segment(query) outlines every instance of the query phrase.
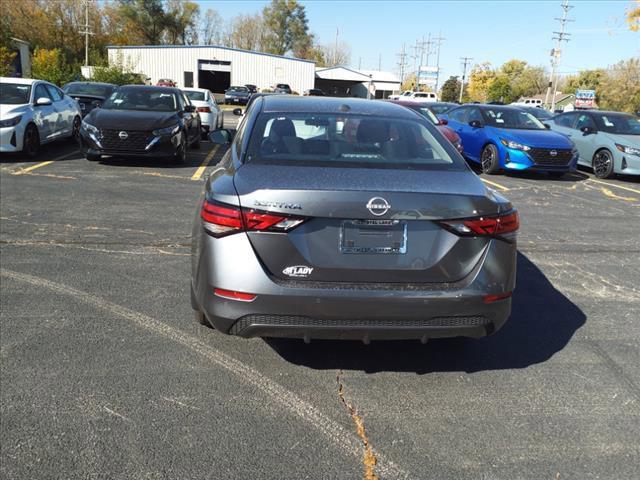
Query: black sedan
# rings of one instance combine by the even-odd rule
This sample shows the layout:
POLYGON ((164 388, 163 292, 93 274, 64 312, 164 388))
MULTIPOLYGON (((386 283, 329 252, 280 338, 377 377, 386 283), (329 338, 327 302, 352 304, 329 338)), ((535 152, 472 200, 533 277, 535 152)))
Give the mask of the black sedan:
POLYGON ((201 134, 201 123, 195 108, 179 89, 170 87, 138 86, 122 86, 99 109, 95 109, 83 119, 80 131, 83 149, 88 160, 97 161, 104 155, 147 157, 170 157, 181 163, 186 162, 186 150, 191 145, 199 149, 201 134))
POLYGON ((63 87, 63 91, 68 95, 76 100, 80 107, 83 117, 85 116, 95 108, 100 108, 103 104, 117 88, 117 86, 109 83, 89 82, 72 82, 67 84, 63 87))
POLYGON ((252 95, 250 90, 245 86, 232 86, 225 91, 225 104, 235 104, 246 105, 252 95))

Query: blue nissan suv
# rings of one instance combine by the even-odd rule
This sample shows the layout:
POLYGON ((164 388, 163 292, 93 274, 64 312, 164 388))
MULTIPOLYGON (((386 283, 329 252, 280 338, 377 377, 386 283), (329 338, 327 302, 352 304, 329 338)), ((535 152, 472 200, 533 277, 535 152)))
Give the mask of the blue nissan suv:
POLYGON ((478 104, 469 104, 452 109, 444 115, 450 127, 458 133, 465 147, 464 155, 468 160, 480 164, 484 173, 494 174, 502 170, 522 171, 523 170, 547 172, 550 176, 559 177, 576 169, 578 154, 572 141, 564 135, 551 131, 532 114, 514 107, 478 104))

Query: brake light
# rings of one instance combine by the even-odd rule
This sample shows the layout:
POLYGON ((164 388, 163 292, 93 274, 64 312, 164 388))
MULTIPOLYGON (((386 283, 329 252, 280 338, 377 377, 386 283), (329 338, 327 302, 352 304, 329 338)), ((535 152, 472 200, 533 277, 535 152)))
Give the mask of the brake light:
POLYGON ((501 294, 497 294, 485 295, 483 298, 483 302, 486 303, 491 303, 502 300, 506 299, 512 296, 512 292, 506 292, 501 294))
POLYGON ((239 207, 206 201, 205 199, 201 211, 201 216, 205 230, 215 237, 219 237, 238 232, 244 228, 247 231, 287 231, 304 222, 304 218, 281 215, 249 209, 242 209, 239 207))
POLYGON ((204 107, 197 107, 197 111, 199 112, 206 113, 211 113, 211 111, 210 107, 206 106, 204 107))
POLYGON ((503 236, 507 234, 515 233, 519 227, 519 217, 517 211, 514 210, 502 215, 469 219, 452 220, 440 222, 446 229, 462 236, 503 236))
POLYGON ((253 301, 258 295, 243 292, 233 291, 215 288, 214 293, 216 296, 224 298, 238 301, 249 302, 253 301))

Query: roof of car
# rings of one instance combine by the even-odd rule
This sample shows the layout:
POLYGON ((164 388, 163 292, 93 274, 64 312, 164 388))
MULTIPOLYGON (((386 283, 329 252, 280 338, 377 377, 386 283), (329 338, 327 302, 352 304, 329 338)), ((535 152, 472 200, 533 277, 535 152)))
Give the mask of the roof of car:
POLYGON ((65 85, 75 85, 79 84, 88 85, 92 85, 111 86, 117 86, 114 84, 104 82, 100 82, 82 81, 74 81, 69 83, 65 85))
POLYGON ((181 90, 176 87, 155 86, 149 85, 124 85, 119 88, 122 89, 131 89, 148 90, 161 92, 168 93, 179 93, 181 90))
POLYGON ((277 112, 316 113, 333 113, 342 112, 352 114, 387 116, 401 117, 415 119, 417 114, 408 109, 390 102, 375 100, 369 100, 357 98, 322 97, 286 95, 271 95, 263 97, 263 112, 277 112))
POLYGON ((23 84, 28 85, 32 85, 36 82, 40 81, 42 80, 26 78, 10 77, 0 77, 0 82, 3 83, 23 84))

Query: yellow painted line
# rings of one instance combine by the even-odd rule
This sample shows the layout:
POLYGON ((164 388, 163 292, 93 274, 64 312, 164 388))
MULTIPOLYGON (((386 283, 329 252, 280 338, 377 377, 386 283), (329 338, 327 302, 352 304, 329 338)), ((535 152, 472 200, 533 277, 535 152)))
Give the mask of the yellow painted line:
POLYGON ((638 199, 634 197, 625 197, 617 195, 614 193, 609 189, 605 187, 600 187, 601 191, 608 197, 618 200, 621 200, 629 202, 634 202, 638 201, 638 199))
POLYGON ((72 152, 62 155, 52 160, 38 163, 29 167, 27 167, 11 173, 13 175, 22 175, 30 172, 34 170, 48 165, 76 154, 80 152, 77 150, 72 152))
POLYGON ((587 182, 592 182, 601 184, 613 187, 632 192, 638 194, 640 194, 640 190, 635 189, 625 186, 615 184, 595 179, 590 178, 587 182))
POLYGON ((509 188, 506 187, 497 183, 487 180, 483 178, 480 178, 481 180, 487 184, 497 188, 503 191, 509 191, 509 188))
POLYGON ((199 180, 202 176, 212 158, 213 158, 219 147, 219 145, 215 145, 211 151, 207 155, 200 166, 195 172, 191 178, 191 180, 195 180, 195 181, 199 180))

